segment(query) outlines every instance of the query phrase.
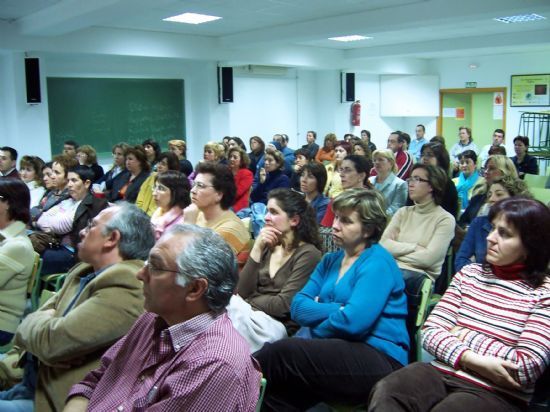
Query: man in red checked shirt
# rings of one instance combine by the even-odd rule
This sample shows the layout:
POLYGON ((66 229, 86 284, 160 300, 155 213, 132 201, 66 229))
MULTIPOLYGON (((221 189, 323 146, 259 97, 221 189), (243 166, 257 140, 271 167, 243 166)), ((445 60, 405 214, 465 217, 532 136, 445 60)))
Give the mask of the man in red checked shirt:
POLYGON ((91 372, 78 384, 71 389, 65 411, 125 411, 136 410, 159 411, 254 411, 258 399, 261 375, 245 341, 233 327, 225 309, 235 288, 237 279, 235 255, 222 238, 209 229, 188 225, 176 225, 162 236, 149 254, 149 259, 137 276, 143 283, 146 313, 139 318, 127 335, 110 348, 102 358, 99 368, 91 372))

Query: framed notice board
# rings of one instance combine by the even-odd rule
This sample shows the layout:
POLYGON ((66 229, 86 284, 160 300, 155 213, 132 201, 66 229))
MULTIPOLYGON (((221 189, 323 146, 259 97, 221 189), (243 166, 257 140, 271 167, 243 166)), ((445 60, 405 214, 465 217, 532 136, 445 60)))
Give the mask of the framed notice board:
POLYGON ((184 139, 185 124, 184 117, 184 81, 180 79, 126 79, 104 78, 47 78, 49 119, 52 153, 61 153, 64 140, 74 140, 81 144, 91 144, 98 153, 110 154, 113 145, 122 141, 134 145, 148 138, 156 139, 163 147, 169 139, 184 139))
POLYGON ((550 106, 550 74, 533 74, 529 75, 511 75, 511 106, 523 107, 542 106, 550 106))

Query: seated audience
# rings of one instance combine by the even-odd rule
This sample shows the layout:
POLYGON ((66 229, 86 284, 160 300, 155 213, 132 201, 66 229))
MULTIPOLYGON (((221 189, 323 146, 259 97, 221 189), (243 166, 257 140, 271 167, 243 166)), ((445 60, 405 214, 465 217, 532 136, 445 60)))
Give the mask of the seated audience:
POLYGON ((337 136, 333 133, 330 133, 325 136, 324 141, 323 147, 318 150, 316 155, 315 160, 320 163, 326 163, 334 161, 334 154, 335 156, 334 150, 335 144, 337 140, 337 136))
POLYGON ((92 183, 98 183, 104 175, 104 171, 102 166, 97 163, 97 155, 96 151, 92 146, 88 145, 83 145, 78 148, 76 157, 80 165, 90 168, 93 172, 93 176, 92 183))
POLYGON ((307 132, 306 136, 306 140, 307 144, 303 145, 302 148, 306 150, 308 154, 308 158, 311 159, 315 159, 317 153, 319 149, 319 145, 316 142, 317 132, 311 130, 307 132))
POLYGON ((369 144, 365 141, 357 138, 351 141, 352 147, 352 154, 364 156, 368 158, 368 159, 372 161, 372 153, 370 149, 369 144))
POLYGON ((151 168, 147 155, 142 146, 139 145, 135 146, 131 146, 126 150, 125 161, 126 168, 129 173, 125 177, 123 185, 118 192, 117 196, 113 196, 113 201, 120 200, 124 200, 131 203, 135 203, 140 190, 141 186, 150 174, 151 168))
POLYGON ((393 151, 388 149, 378 149, 373 154, 374 168, 376 171, 376 175, 369 178, 370 183, 374 186, 374 188, 381 192, 384 197, 386 206, 386 212, 389 216, 393 216, 397 210, 405 205, 407 198, 408 190, 407 183, 395 175, 397 168, 393 151))
POLYGON ((295 190, 300 191, 300 178, 303 167, 310 162, 311 158, 308 151, 306 149, 300 148, 294 152, 295 159, 292 171, 290 178, 290 187, 295 190))
POLYGON ((180 163, 175 153, 171 152, 164 152, 159 155, 159 160, 156 165, 157 167, 157 172, 151 172, 142 184, 135 202, 136 205, 150 216, 157 210, 157 206, 153 198, 153 188, 157 177, 157 173, 164 173, 168 171, 179 171, 180 163))
POLYGON ((316 215, 316 220, 319 224, 324 217, 330 200, 321 193, 326 185, 327 175, 325 167, 319 162, 314 161, 309 163, 308 163, 302 167, 300 178, 300 191, 305 194, 305 199, 311 206, 314 210, 316 215))
MULTIPOLYGON (((168 141, 168 147, 170 152, 174 153, 177 157, 179 161, 179 170, 187 176, 190 176, 193 171, 193 167, 190 161, 186 157, 187 148, 186 143, 184 140, 175 139, 168 141)), ((162 154, 159 158, 159 162, 162 161, 162 154)))
POLYGON ((152 139, 147 139, 142 142, 141 146, 146 155, 146 159, 149 165, 149 170, 153 171, 157 171, 156 166, 158 162, 160 155, 162 151, 159 143, 152 139))
POLYGON ((425 274, 434 280, 440 275, 442 266, 447 250, 454 235, 455 219, 440 206, 446 182, 446 174, 438 167, 429 165, 415 164, 408 180, 409 195, 415 204, 399 209, 393 217, 383 234, 380 242, 394 257, 406 280, 410 278, 416 278, 425 274))
MULTIPOLYGON (((471 257, 474 257, 476 263, 485 263, 485 256, 487 252, 487 237, 492 227, 487 215, 480 215, 473 220, 470 225, 455 257, 455 271, 459 271, 465 265, 472 263, 471 257)), ((521 179, 508 176, 495 178, 488 186, 486 203, 489 208, 500 200, 514 196, 531 197, 526 184, 521 179)))
POLYGON ((327 197, 333 199, 343 191, 340 173, 339 172, 342 167, 342 163, 347 156, 351 154, 351 146, 348 142, 342 141, 335 142, 334 159, 325 165, 327 173, 327 181, 323 193, 327 197))
POLYGON ((483 177, 477 172, 477 156, 475 152, 471 150, 467 150, 458 155, 459 163, 459 168, 460 172, 457 178, 453 178, 453 182, 458 192, 460 206, 460 210, 465 210, 472 195, 473 189, 475 186, 483 181, 483 177))
POLYGON ((165 234, 152 249, 145 267, 139 272, 138 277, 143 283, 146 313, 139 318, 129 332, 103 355, 100 365, 70 390, 66 410, 83 411, 137 410, 178 411, 212 411, 216 410, 253 411, 258 400, 261 374, 257 369, 244 340, 233 327, 224 309, 228 303, 236 286, 237 278, 235 257, 225 242, 210 230, 189 225, 177 225, 165 234))
POLYGON ((371 153, 378 149, 377 148, 375 144, 371 141, 371 134, 369 130, 361 130, 361 140, 367 143, 371 153))
POLYGON ((246 152, 246 146, 241 138, 235 136, 230 138, 228 142, 228 148, 227 146, 226 154, 228 154, 229 149, 238 147, 239 148, 246 152))
POLYGON ((143 295, 141 282, 136 278, 136 274, 143 266, 143 262, 154 243, 154 236, 147 216, 133 205, 121 204, 106 209, 91 220, 89 225, 81 231, 81 241, 78 252, 81 263, 71 269, 61 289, 37 311, 28 315, 17 329, 13 352, 22 354, 26 351, 38 359, 37 363, 27 356, 24 379, 22 383, 5 392, 0 393, 0 410, 20 404, 32 404, 26 410, 33 410, 32 401, 35 384, 34 410, 38 412, 62 411, 71 386, 79 382, 89 371, 98 367, 100 358, 104 351, 127 332, 143 310, 143 295))
POLYGON ((450 286, 423 326, 424 348, 436 358, 432 363, 415 363, 390 375, 377 384, 371 396, 369 411, 525 411, 536 381, 548 366, 550 355, 550 306, 550 279, 547 274, 550 256, 547 252, 550 241, 550 210, 538 201, 519 198, 510 198, 497 203, 490 209, 489 218, 493 227, 487 239, 488 244, 487 265, 475 264, 466 266, 456 274, 450 286))
MULTIPOLYGON (((171 227, 177 224, 183 223, 183 211, 190 203, 190 186, 187 177, 183 173, 176 171, 167 171, 155 173, 155 183, 152 191, 152 195, 157 208, 151 217, 151 222, 154 228, 155 238, 157 241, 165 231, 171 227)), ((161 162, 158 163, 158 170, 161 166, 161 162)))
MULTIPOLYGON (((225 148, 224 144, 222 144, 212 141, 205 143, 203 150, 203 160, 199 161, 199 163, 203 162, 207 162, 218 163, 226 164, 225 153, 225 148)), ((192 174, 188 176, 191 186, 198 171, 194 170, 192 174)), ((229 137, 226 138, 229 139, 229 137)))
POLYGON ((126 169, 125 164, 125 159, 126 151, 130 146, 123 142, 113 145, 112 152, 114 162, 112 167, 96 185, 93 185, 93 189, 94 193, 104 193, 107 200, 112 202, 118 199, 118 193, 128 179, 129 173, 126 169))
POLYGON ((16 168, 16 163, 18 154, 16 150, 11 147, 5 146, 0 148, 0 178, 20 178, 19 174, 16 168))
POLYGON ((290 181, 287 175, 283 171, 285 163, 283 154, 280 151, 267 147, 264 158, 265 160, 265 168, 259 169, 259 180, 257 185, 253 187, 250 196, 250 202, 253 203, 259 202, 259 203, 267 204, 267 194, 272 190, 276 188, 290 188, 290 181))
MULTIPOLYGON (((348 155, 344 160, 338 172, 340 174, 342 186, 344 191, 356 188, 372 188, 372 186, 368 179, 369 172, 372 167, 372 164, 366 157, 358 155, 348 155)), ((327 208, 326 212, 321 222, 321 226, 328 227, 332 226, 334 218, 334 213, 332 209, 332 199, 327 208)))
POLYGON ((38 206, 46 191, 46 189, 43 184, 42 177, 42 170, 44 166, 44 162, 40 157, 34 156, 23 156, 20 161, 20 177, 28 186, 30 193, 30 208, 38 206))
POLYGON ((66 140, 65 142, 64 140, 63 150, 62 154, 77 161, 77 156, 76 158, 78 147, 79 149, 79 143, 74 140, 66 140))
POLYGON ((450 150, 451 163, 453 174, 457 174, 459 170, 459 155, 463 152, 467 150, 471 150, 478 154, 479 150, 476 145, 473 141, 472 132, 470 128, 462 125, 459 129, 459 138, 458 142, 454 144, 450 150))
POLYGON ((300 193, 286 189, 275 189, 268 194, 267 213, 265 217, 266 224, 257 237, 246 264, 240 273, 238 284, 238 295, 233 296, 228 307, 229 315, 235 327, 248 342, 253 353, 261 348, 264 343, 287 337, 287 330, 291 335, 296 329, 296 324, 290 320, 290 304, 295 294, 304 286, 313 270, 321 258, 319 234, 314 212, 300 193))
MULTIPOLYGON (((75 264, 76 252, 80 231, 85 228, 89 221, 107 206, 107 202, 103 199, 93 197, 89 190, 93 173, 88 167, 78 166, 73 169, 69 170, 67 176, 67 186, 69 197, 41 214, 35 226, 42 231, 55 236, 59 240, 60 246, 46 249, 42 254, 43 262, 41 274, 64 273, 75 264)), ((54 172, 56 164, 54 164, 54 172)))
POLYGON ((539 168, 537 160, 534 156, 527 154, 527 152, 529 145, 529 141, 528 137, 522 136, 518 136, 513 139, 514 146, 514 150, 516 155, 511 158, 515 166, 520 179, 524 179, 525 174, 530 174, 539 175, 539 168))
MULTIPOLYGON (((444 145, 438 142, 434 142, 430 141, 422 146, 419 162, 425 165, 432 165, 441 168, 447 177, 443 198, 441 203, 441 207, 456 218, 459 212, 458 195, 455 185, 449 176, 450 166, 450 160, 449 155, 444 145)), ((414 205, 410 197, 407 202, 407 206, 414 205)))
POLYGON ((471 221, 481 213, 486 214, 482 207, 485 203, 486 199, 487 187, 496 177, 510 176, 516 178, 518 177, 516 169, 512 161, 507 157, 500 155, 491 155, 488 159, 484 166, 484 174, 483 172, 484 181, 474 187, 472 197, 469 202, 468 206, 459 218, 458 223, 461 228, 466 228, 471 222, 471 221))
POLYGON ((236 189, 235 202, 232 206, 234 212, 236 213, 242 209, 249 207, 250 190, 252 186, 253 178, 252 172, 248 169, 249 159, 245 151, 239 147, 231 147, 228 151, 228 158, 229 162, 228 164, 234 177, 236 189))
POLYGON ((248 154, 250 160, 249 169, 254 175, 256 172, 257 166, 261 161, 263 164, 263 158, 265 150, 265 144, 263 140, 258 136, 252 136, 249 141, 251 151, 248 154))
POLYGON ((232 248, 235 254, 249 250, 250 233, 241 221, 230 208, 234 202, 236 190, 235 183, 232 173, 226 165, 207 161, 199 164, 196 168, 196 175, 194 183, 191 189, 191 205, 184 209, 184 221, 187 223, 209 228, 219 234, 232 248))
MULTIPOLYGON (((408 142, 410 142, 410 136, 406 133, 399 131, 395 131, 389 134, 387 144, 387 148, 391 150, 395 155, 397 171, 396 172, 396 176, 405 181, 409 176, 411 172, 411 168, 414 163, 414 159, 407 151, 408 142)), ((371 176, 376 175, 376 169, 371 169, 371 176)))
POLYGON ((407 364, 408 358, 409 339, 406 327, 407 303, 403 278, 393 258, 378 242, 386 224, 387 219, 382 195, 374 190, 352 189, 344 192, 334 200, 335 216, 332 235, 343 250, 325 255, 302 290, 295 297, 291 306, 291 318, 303 327, 296 333, 301 338, 288 338, 266 345, 255 355, 268 382, 262 410, 271 411, 306 410, 319 402, 354 404, 365 402, 371 389, 378 380, 407 364))
POLYGON ((12 339, 15 331, 22 317, 25 308, 27 296, 27 286, 33 267, 35 253, 26 232, 26 225, 30 219, 30 213, 29 209, 30 195, 27 185, 20 180, 15 178, 0 179, 0 346, 8 344, 12 339))

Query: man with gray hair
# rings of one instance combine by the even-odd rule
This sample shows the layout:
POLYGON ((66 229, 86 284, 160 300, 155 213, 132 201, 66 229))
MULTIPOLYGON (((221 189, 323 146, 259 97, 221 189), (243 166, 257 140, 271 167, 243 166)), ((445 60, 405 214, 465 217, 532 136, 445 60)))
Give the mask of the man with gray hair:
POLYGON ((65 411, 149 410, 162 411, 254 411, 259 395, 260 375, 256 362, 250 357, 248 344, 233 327, 225 309, 234 291, 237 281, 236 258, 228 244, 210 229, 189 225, 176 225, 163 235, 150 252, 149 259, 137 276, 143 283, 146 313, 139 318, 126 336, 110 348, 102 358, 100 367, 90 373, 78 384, 71 389, 65 411))
POLYGON ((136 276, 154 243, 154 235, 148 216, 134 205, 123 203, 105 209, 90 221, 87 227, 81 231, 78 253, 81 262, 71 269, 61 290, 37 311, 27 316, 16 331, 15 342, 20 353, 24 351, 35 356, 26 356, 24 382, 1 394, 0 411, 33 410, 32 393, 36 381, 34 411, 61 411, 70 388, 79 381, 91 370, 96 368, 104 351, 126 333, 143 311, 143 296, 141 284, 136 276), (25 401, 20 398, 30 398, 25 401))

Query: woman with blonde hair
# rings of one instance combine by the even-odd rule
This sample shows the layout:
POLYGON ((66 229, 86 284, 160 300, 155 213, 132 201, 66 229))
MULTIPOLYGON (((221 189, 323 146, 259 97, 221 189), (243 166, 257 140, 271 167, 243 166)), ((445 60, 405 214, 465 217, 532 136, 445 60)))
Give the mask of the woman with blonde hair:
POLYGON ((91 169, 94 175, 92 183, 95 183, 101 180, 104 175, 104 171, 102 167, 97 162, 97 155, 96 151, 92 146, 88 145, 82 145, 78 147, 76 156, 78 161, 80 165, 85 166, 91 169))
POLYGON ((186 143, 184 140, 175 139, 168 141, 168 145, 169 151, 175 154, 178 158, 180 165, 178 169, 188 177, 193 171, 193 167, 190 161, 186 159, 186 143))
POLYGON ((323 193, 327 197, 332 199, 339 195, 343 190, 342 183, 339 171, 345 158, 351 154, 352 146, 347 142, 342 140, 335 143, 334 156, 333 160, 325 166, 327 173, 327 181, 323 193))
POLYGON ((34 156, 23 156, 20 161, 20 171, 19 169, 21 180, 25 182, 30 192, 30 206, 31 208, 39 205, 40 201, 44 195, 46 190, 42 180, 42 170, 44 166, 44 162, 40 157, 34 156))
POLYGON ((393 151, 389 149, 378 149, 373 154, 374 168, 378 174, 369 178, 370 183, 383 194, 386 204, 386 213, 391 216, 400 208, 405 205, 407 198, 408 190, 407 183, 395 175, 397 171, 397 167, 393 151))

